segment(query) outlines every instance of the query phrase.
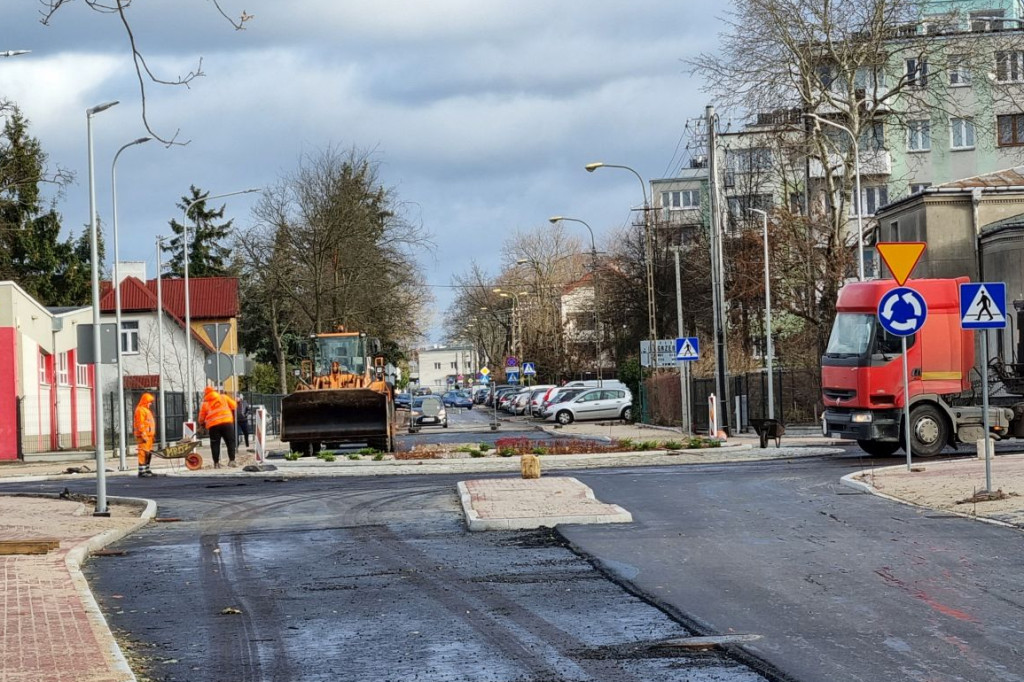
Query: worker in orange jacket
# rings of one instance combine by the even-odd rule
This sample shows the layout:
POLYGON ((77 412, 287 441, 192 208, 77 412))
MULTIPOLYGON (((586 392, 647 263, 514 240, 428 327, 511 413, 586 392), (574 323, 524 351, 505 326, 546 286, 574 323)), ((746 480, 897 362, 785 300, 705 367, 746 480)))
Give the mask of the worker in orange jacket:
POLYGON ((220 468, 220 442, 222 438, 225 442, 229 459, 228 466, 235 467, 236 444, 234 422, 234 416, 237 405, 231 397, 218 392, 212 387, 206 387, 204 394, 204 399, 199 412, 198 418, 200 425, 204 426, 209 431, 211 452, 214 463, 214 468, 220 468))
POLYGON ((142 395, 134 412, 133 430, 137 445, 138 457, 138 477, 151 477, 155 475, 150 469, 150 463, 155 437, 156 427, 154 415, 150 408, 154 400, 154 396, 147 392, 142 395))

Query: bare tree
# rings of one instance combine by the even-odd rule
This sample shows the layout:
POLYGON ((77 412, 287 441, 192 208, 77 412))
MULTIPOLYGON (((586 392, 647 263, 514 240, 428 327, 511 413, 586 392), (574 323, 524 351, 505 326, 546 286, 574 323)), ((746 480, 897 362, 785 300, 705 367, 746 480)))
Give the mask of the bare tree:
MULTIPOLYGON (((156 133, 148 120, 147 101, 147 83, 188 87, 193 80, 204 75, 202 68, 202 58, 198 59, 195 67, 185 74, 169 77, 159 75, 151 69, 138 42, 127 13, 132 4, 132 0, 81 0, 91 10, 104 14, 114 15, 122 24, 137 77, 141 101, 141 114, 144 126, 151 136, 167 145, 188 143, 177 143, 178 131, 168 137, 156 133)), ((74 0, 38 0, 40 5, 41 23, 48 26, 57 14, 74 0)), ((246 23, 255 17, 243 11, 237 18, 230 16, 223 8, 219 0, 208 0, 217 12, 237 30, 244 30, 246 23)))

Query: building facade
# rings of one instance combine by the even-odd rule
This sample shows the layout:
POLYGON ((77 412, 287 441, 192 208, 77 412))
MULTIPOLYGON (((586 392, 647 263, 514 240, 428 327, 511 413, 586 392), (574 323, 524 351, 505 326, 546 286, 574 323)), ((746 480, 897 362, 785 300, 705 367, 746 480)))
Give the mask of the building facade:
POLYGON ((456 387, 463 387, 476 383, 480 367, 478 355, 474 346, 466 344, 439 346, 418 350, 416 362, 418 385, 423 388, 430 388, 433 393, 443 392, 456 387))

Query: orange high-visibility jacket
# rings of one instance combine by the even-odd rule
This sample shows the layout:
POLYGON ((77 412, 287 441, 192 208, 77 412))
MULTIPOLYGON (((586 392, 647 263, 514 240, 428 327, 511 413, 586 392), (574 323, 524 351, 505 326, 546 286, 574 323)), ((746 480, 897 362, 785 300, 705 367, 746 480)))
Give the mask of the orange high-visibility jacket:
POLYGON ((205 395, 199 414, 199 422, 208 429, 221 424, 233 423, 233 416, 237 406, 235 400, 210 389, 205 395))
POLYGON ((133 428, 136 441, 140 444, 152 447, 155 437, 156 428, 155 419, 150 407, 153 401, 153 396, 147 393, 142 396, 134 413, 134 421, 133 428))

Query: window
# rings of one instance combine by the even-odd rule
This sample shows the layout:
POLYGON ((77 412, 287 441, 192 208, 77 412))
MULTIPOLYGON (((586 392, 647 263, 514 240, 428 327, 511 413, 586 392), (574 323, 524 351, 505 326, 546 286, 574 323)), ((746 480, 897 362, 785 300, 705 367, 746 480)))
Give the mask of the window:
POLYGON ((950 120, 951 136, 951 148, 954 150, 973 149, 975 145, 975 127, 972 119, 964 118, 953 118, 950 120))
POLYGON ((440 370, 441 368, 441 363, 439 362, 435 362, 434 365, 434 369, 436 370, 440 370))
MULTIPOLYGON (((862 201, 863 211, 862 215, 874 215, 878 209, 888 203, 888 197, 887 186, 883 185, 877 186, 869 186, 861 188, 862 201)), ((851 200, 850 211, 850 215, 856 215, 856 208, 851 200)))
POLYGON ((997 115, 998 146, 1024 146, 1024 114, 1013 114, 1009 115, 997 115))
POLYGON ((89 384, 89 367, 90 366, 76 363, 76 385, 80 387, 87 387, 89 384))
POLYGON ((881 151, 885 149, 884 127, 881 122, 875 122, 862 127, 858 142, 859 150, 862 152, 866 150, 875 151, 881 151))
POLYGON ((773 206, 772 196, 767 194, 758 194, 754 195, 736 196, 728 198, 728 206, 730 215, 735 218, 740 219, 750 218, 751 216, 748 209, 757 209, 765 211, 770 211, 773 206))
POLYGON ((61 386, 69 386, 69 379, 68 356, 68 352, 62 352, 57 357, 58 362, 57 369, 57 383, 61 386))
POLYGON ((989 9, 985 10, 971 11, 969 14, 969 25, 972 32, 1000 30, 1004 27, 1004 23, 1001 19, 1005 16, 1005 10, 1001 9, 989 9))
POLYGON ((906 77, 908 85, 923 87, 927 86, 928 65, 927 60, 914 58, 906 59, 906 77))
POLYGON ((139 321, 130 321, 124 320, 121 326, 121 354, 135 354, 139 353, 139 321))
POLYGON ((856 89, 874 90, 885 87, 885 79, 884 72, 880 68, 862 67, 856 68, 854 79, 856 89))
POLYGON ((995 69, 996 81, 1001 83, 1014 82, 1020 82, 1024 81, 1024 51, 997 51, 995 54, 995 69))
POLYGON ((914 120, 908 122, 907 127, 908 138, 907 147, 908 151, 929 151, 931 143, 930 136, 930 121, 926 120, 914 120))
POLYGON ((46 365, 46 355, 41 349, 38 354, 38 364, 39 372, 38 377, 39 385, 44 386, 49 384, 48 375, 46 365))
POLYGON ((772 151, 768 148, 751 148, 747 149, 729 150, 727 153, 727 166, 729 170, 741 173, 747 173, 756 171, 769 170, 772 166, 772 151))
POLYGON ((700 207, 700 190, 681 190, 675 191, 662 192, 662 208, 669 210, 696 209, 700 207))
POLYGON ((455 369, 457 369, 457 362, 453 361, 454 362, 450 362, 450 368, 455 369))
POLYGON ((949 84, 954 87, 970 86, 971 82, 971 73, 969 67, 969 56, 964 54, 949 55, 948 66, 949 84))

